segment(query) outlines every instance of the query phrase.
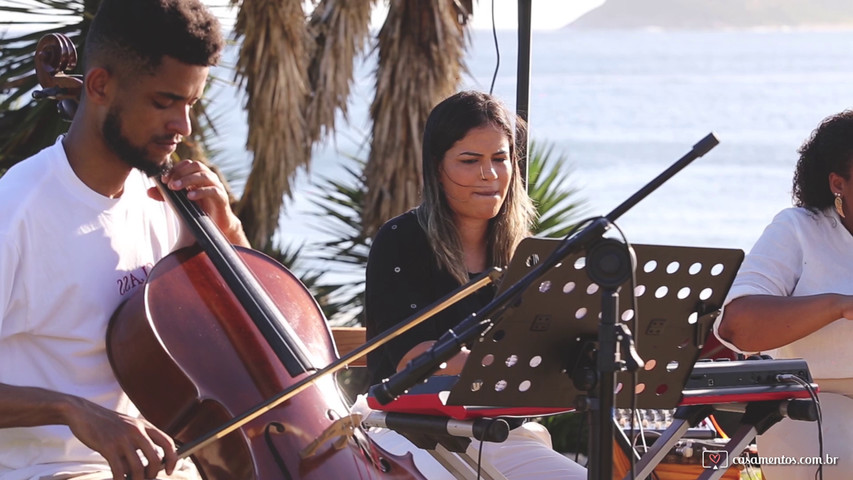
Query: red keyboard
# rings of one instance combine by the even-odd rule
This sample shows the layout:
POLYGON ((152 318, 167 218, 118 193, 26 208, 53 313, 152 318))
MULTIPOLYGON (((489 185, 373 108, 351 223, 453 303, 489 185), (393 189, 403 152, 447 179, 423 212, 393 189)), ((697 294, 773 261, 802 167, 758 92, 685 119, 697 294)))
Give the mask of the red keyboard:
MULTIPOLYGON (((778 381, 778 375, 787 374, 796 375, 817 391, 818 387, 812 381, 806 362, 800 359, 762 359, 756 360, 700 362, 696 364, 683 390, 680 405, 739 403, 800 398, 810 398, 810 393, 806 387, 798 383, 778 381)), ((425 382, 414 387, 397 399, 383 406, 372 396, 368 396, 368 404, 373 410, 448 417, 460 420, 487 417, 521 417, 544 416, 573 411, 572 408, 470 406, 445 405, 450 391, 457 380, 457 376, 433 376, 425 382)))

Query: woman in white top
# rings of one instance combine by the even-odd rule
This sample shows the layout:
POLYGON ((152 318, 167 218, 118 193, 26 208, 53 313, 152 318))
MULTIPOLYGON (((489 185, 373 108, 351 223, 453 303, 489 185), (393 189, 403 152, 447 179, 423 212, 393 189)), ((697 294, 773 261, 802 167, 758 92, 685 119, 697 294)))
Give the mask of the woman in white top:
MULTIPOLYGON (((849 347, 853 339, 853 281, 853 111, 845 111, 824 119, 801 148, 793 180, 794 207, 781 211, 767 227, 746 258, 729 293, 723 314, 714 325, 715 334, 728 346, 743 353, 765 352, 776 358, 804 358, 820 389, 820 402, 823 415, 824 458, 836 457, 835 465, 823 464, 824 479, 847 479, 853 469, 853 350, 849 347)), ((761 458, 785 456, 797 463, 819 455, 818 423, 785 419, 758 438, 758 450, 761 458)), ((768 480, 803 478, 814 478, 817 466, 810 459, 811 465, 762 466, 762 470, 768 480)))

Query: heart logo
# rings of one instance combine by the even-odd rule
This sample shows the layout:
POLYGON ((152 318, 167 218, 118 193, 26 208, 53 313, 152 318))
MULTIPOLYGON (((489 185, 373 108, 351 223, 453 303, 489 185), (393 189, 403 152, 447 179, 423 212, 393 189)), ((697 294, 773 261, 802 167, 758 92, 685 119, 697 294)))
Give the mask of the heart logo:
POLYGON ((710 468, 715 470, 724 469, 728 466, 728 452, 722 450, 712 451, 704 450, 702 457, 702 466, 705 468, 710 468))

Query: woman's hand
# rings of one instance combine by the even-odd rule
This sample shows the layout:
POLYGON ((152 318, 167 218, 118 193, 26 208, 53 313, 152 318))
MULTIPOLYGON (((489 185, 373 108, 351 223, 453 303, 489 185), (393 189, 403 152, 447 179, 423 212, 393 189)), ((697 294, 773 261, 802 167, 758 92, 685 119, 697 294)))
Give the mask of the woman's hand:
MULTIPOLYGON (((453 357, 447 362, 443 364, 443 367, 435 374, 444 375, 459 375, 464 365, 468 358, 470 351, 463 347, 460 352, 453 357)), ((435 341, 424 341, 415 346, 405 354, 398 364, 397 369, 398 372, 404 368, 411 360, 431 348, 435 341)))

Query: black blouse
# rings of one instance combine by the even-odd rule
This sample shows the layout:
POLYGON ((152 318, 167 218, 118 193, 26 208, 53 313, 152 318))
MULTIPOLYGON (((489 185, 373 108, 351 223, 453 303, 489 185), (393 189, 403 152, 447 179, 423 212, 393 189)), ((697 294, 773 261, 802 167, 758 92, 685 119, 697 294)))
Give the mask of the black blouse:
MULTIPOLYGON (((388 221, 381 227, 372 244, 366 269, 365 304, 367 339, 372 338, 408 318, 459 287, 459 283, 446 270, 439 268, 435 260, 425 232, 419 225, 414 209, 388 221)), ((494 288, 488 285, 437 314, 368 355, 367 362, 372 384, 377 384, 394 373, 401 358, 413 347, 423 341, 436 340, 444 333, 487 304, 494 295, 494 288)))

